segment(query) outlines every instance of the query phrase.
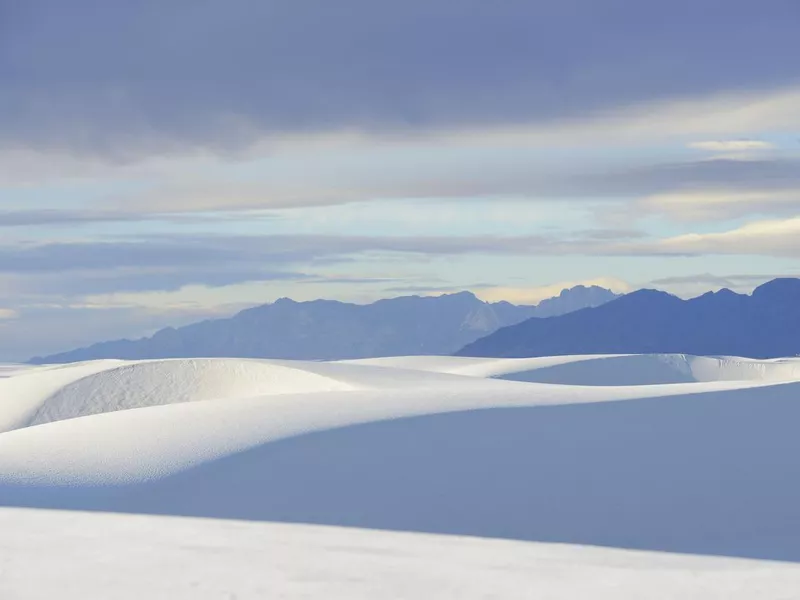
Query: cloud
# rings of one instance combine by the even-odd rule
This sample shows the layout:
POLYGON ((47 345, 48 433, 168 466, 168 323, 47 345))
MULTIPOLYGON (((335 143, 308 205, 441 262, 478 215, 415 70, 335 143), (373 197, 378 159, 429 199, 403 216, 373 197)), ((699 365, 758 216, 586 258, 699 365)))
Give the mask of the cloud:
POLYGON ((635 219, 654 215, 685 223, 708 222, 757 215, 783 216, 797 213, 800 206, 800 161, 786 158, 741 161, 724 159, 602 167, 598 165, 569 164, 554 168, 549 162, 515 152, 495 164, 488 164, 482 154, 462 159, 430 150, 432 160, 388 155, 386 169, 372 162, 325 165, 326 160, 297 160, 305 166, 302 175, 293 170, 280 177, 268 177, 266 181, 237 184, 221 180, 198 181, 193 184, 156 186, 146 191, 91 200, 97 208, 0 210, 0 228, 7 227, 70 226, 112 223, 162 222, 177 226, 234 224, 259 220, 273 223, 271 231, 311 231, 313 223, 332 231, 331 223, 338 223, 352 231, 358 226, 373 230, 376 222, 402 224, 405 230, 430 230, 437 224, 443 231, 451 222, 499 232, 501 226, 557 220, 565 223, 595 217, 603 227, 592 234, 616 238, 637 235, 635 219), (326 206, 339 208, 311 211, 326 206))
MULTIPOLYGON (((98 210, 76 209, 69 210, 49 209, 33 209, 31 210, 10 210, 0 211, 0 227, 62 226, 99 223, 117 223, 147 221, 168 221, 173 222, 196 223, 206 221, 201 215, 147 212, 143 210, 98 210)), ((219 214, 215 216, 216 220, 220 218, 219 214)), ((263 219, 265 214, 258 217, 263 219)))
POLYGON ((76 282, 84 280, 89 287, 119 287, 131 290, 176 287, 193 283, 219 285, 255 280, 283 279, 300 281, 310 277, 293 269, 299 266, 304 269, 369 260, 387 261, 405 255, 404 260, 465 256, 560 256, 564 255, 611 256, 730 254, 787 256, 797 255, 800 248, 800 216, 788 219, 756 221, 722 233, 694 233, 663 238, 635 236, 623 230, 619 233, 604 230, 540 235, 423 235, 411 236, 299 235, 228 236, 216 235, 155 235, 112 241, 90 241, 8 244, 0 245, 0 272, 8 276, 37 276, 46 288, 48 278, 54 278, 55 286, 71 287, 65 278, 74 277, 76 282))
MULTIPOLYGON (((240 184, 212 180, 168 186, 110 200, 120 209, 133 206, 147 214, 266 209, 274 210, 405 199, 426 199, 419 208, 429 207, 444 199, 459 199, 466 202, 501 198, 509 206, 560 201, 601 201, 616 202, 675 191, 740 188, 758 191, 800 189, 800 161, 789 158, 753 160, 734 160, 727 158, 708 160, 644 164, 602 164, 602 157, 554 164, 545 156, 517 151, 449 152, 435 148, 415 148, 414 152, 391 152, 378 148, 371 158, 343 160, 332 157, 298 159, 303 168, 300 174, 293 168, 282 174, 268 173, 263 181, 240 184)), ((424 211, 415 209, 424 219, 424 211)))
POLYGON ((25 295, 52 295, 68 299, 80 296, 115 293, 135 293, 155 291, 176 291, 189 286, 222 287, 241 283, 271 281, 280 282, 301 282, 319 279, 309 274, 291 271, 275 271, 250 265, 237 265, 210 267, 197 266, 189 268, 166 265, 159 268, 127 268, 108 270, 77 270, 66 268, 64 272, 40 273, 33 277, 18 277, 18 290, 25 295))
POLYGON ((711 140, 707 141, 692 142, 688 145, 690 148, 707 151, 716 152, 731 152, 775 149, 774 145, 768 142, 757 140, 711 140))
POLYGON ((489 283, 478 283, 460 286, 440 285, 414 285, 393 287, 382 290, 387 293, 438 295, 467 291, 472 291, 481 299, 487 302, 499 302, 503 301, 528 305, 537 304, 543 300, 557 296, 564 290, 580 285, 589 286, 599 286, 620 293, 625 293, 631 290, 630 284, 617 278, 609 277, 599 277, 590 279, 566 281, 540 286, 500 286, 489 283))
POLYGON ((734 160, 747 160, 756 158, 768 151, 777 151, 777 146, 771 143, 762 140, 748 139, 738 139, 734 140, 713 140, 693 142, 687 145, 689 148, 706 152, 713 152, 717 158, 726 158, 734 160))
POLYGON ((440 237, 320 236, 304 235, 244 236, 172 235, 113 241, 93 240, 42 243, 0 244, 0 274, 6 299, 19 306, 41 303, 56 303, 64 306, 89 304, 94 308, 113 305, 135 306, 148 294, 154 298, 150 305, 168 304, 165 294, 187 297, 207 295, 207 289, 227 289, 249 283, 306 284, 316 292, 334 287, 398 283, 398 277, 380 277, 330 272, 331 265, 351 265, 356 258, 363 262, 377 261, 384 265, 401 258, 405 265, 416 260, 424 262, 438 256, 463 256, 481 254, 526 253, 544 242, 535 237, 502 238, 491 236, 440 237))
MULTIPOLYGON (((379 285, 383 293, 430 293, 454 291, 454 282, 438 282, 428 267, 438 259, 509 257, 581 256, 598 258, 611 257, 744 255, 800 258, 800 218, 789 219, 756 221, 721 232, 687 234, 660 238, 592 234, 521 236, 464 235, 460 236, 367 236, 301 235, 241 236, 187 235, 153 236, 121 242, 89 241, 68 243, 20 244, 0 244, 0 268, 7 309, 16 310, 39 304, 100 308, 112 306, 140 306, 146 298, 148 306, 154 307, 203 298, 210 305, 228 302, 237 295, 236 289, 271 284, 270 289, 248 291, 254 300, 283 286, 308 288, 305 298, 350 290, 356 287, 379 285), (396 263, 404 266, 425 264, 427 275, 381 276, 352 273, 350 265, 381 265, 381 269, 396 263)), ((514 285, 498 286, 485 283, 471 287, 485 299, 531 302, 558 292, 554 287, 514 285)), ((595 284, 625 292, 626 283, 606 278, 558 283, 563 287, 579 284, 595 284)))
POLYGON ((412 295, 435 296, 466 291, 473 291, 481 289, 493 287, 493 284, 483 283, 456 286, 443 284, 439 285, 430 284, 426 285, 403 285, 384 288, 382 292, 394 294, 412 295))
POLYGON ((118 211, 70 210, 41 209, 43 210, 26 210, 0 211, 0 227, 24 227, 42 225, 64 225, 84 223, 107 222, 138 220, 145 220, 151 217, 145 214, 129 213, 118 211))
MULTIPOLYGON (((402 211, 404 220, 413 215, 418 221, 430 223, 431 216, 461 214, 462 221, 469 216, 467 208, 482 200, 485 207, 496 207, 491 214, 515 222, 520 214, 533 215, 525 207, 568 202, 574 205, 603 202, 608 205, 599 210, 612 214, 616 204, 625 218, 662 212, 670 218, 682 218, 673 201, 661 205, 664 196, 729 194, 733 197, 763 198, 763 202, 716 202, 713 207, 722 211, 730 207, 736 215, 757 213, 782 215, 793 209, 793 200, 785 196, 800 187, 800 161, 789 157, 748 160, 719 159, 672 162, 602 164, 603 155, 555 164, 540 152, 502 151, 497 152, 415 148, 413 152, 393 152, 383 148, 368 156, 358 155, 346 159, 334 156, 293 157, 282 173, 265 166, 258 180, 232 181, 235 177, 194 175, 179 182, 156 184, 143 191, 94 199, 95 208, 0 211, 0 226, 25 226, 112 222, 165 221, 177 224, 208 223, 223 220, 281 219, 291 217, 288 210, 373 202, 389 216, 402 211), (626 201, 654 197, 631 206, 626 201)), ((707 211, 711 204, 703 203, 703 210, 684 218, 688 221, 719 217, 707 211)), ((324 219, 364 216, 363 209, 346 213, 326 214, 324 219)))
POLYGON ((789 158, 781 158, 765 160, 732 160, 725 157, 710 160, 657 163, 607 171, 593 176, 579 178, 578 184, 584 192, 590 184, 598 186, 601 194, 622 194, 628 196, 636 196, 680 190, 741 188, 761 190, 800 188, 800 161, 789 158))
POLYGON ((708 160, 662 165, 629 160, 623 169, 608 151, 656 143, 684 145, 687 137, 709 134, 753 133, 765 129, 788 132, 800 128, 800 87, 786 89, 727 94, 619 107, 599 114, 589 113, 558 121, 501 125, 463 123, 456 128, 443 128, 435 124, 399 133, 382 129, 349 133, 316 131, 265 135, 246 152, 219 156, 209 150, 183 149, 174 157, 159 151, 151 156, 137 153, 137 162, 115 161, 111 153, 90 156, 52 147, 36 151, 22 147, 4 150, 0 142, 0 185, 29 185, 48 181, 81 178, 154 181, 145 191, 104 199, 98 208, 124 211, 139 203, 140 209, 160 213, 250 207, 320 205, 386 197, 500 194, 552 194, 560 196, 587 192, 587 185, 600 183, 625 187, 648 175, 665 177, 682 168, 686 175, 711 177, 723 169, 741 181, 757 175, 761 166, 768 170, 797 171, 796 160, 780 160, 775 155, 766 160, 763 153, 724 152, 708 160), (257 167, 258 178, 241 178, 235 166, 257 167), (553 159, 569 148, 569 164, 553 159))
POLYGON ((774 190, 711 189, 688 190, 651 196, 637 202, 636 207, 646 213, 665 215, 674 221, 690 223, 705 222, 715 222, 739 218, 754 214, 771 215, 794 215, 800 212, 800 186, 796 189, 774 190))
POLYGON ((605 251, 615 255, 642 256, 694 256, 717 255, 763 256, 796 258, 800 256, 800 216, 788 219, 755 221, 727 231, 710 233, 690 233, 657 240, 609 245, 605 251))
POLYGON ((516 287, 496 286, 478 290, 475 294, 484 301, 495 302, 504 300, 516 304, 537 304, 543 300, 557 296, 562 290, 571 288, 579 285, 590 286, 599 286, 613 291, 617 293, 625 293, 631 290, 630 284, 617 278, 609 277, 601 277, 577 281, 564 281, 544 286, 516 287))
POLYGON ((738 293, 747 294, 751 293, 754 288, 773 279, 785 277, 800 277, 800 273, 789 271, 779 273, 745 274, 736 273, 720 275, 709 273, 701 273, 658 278, 648 283, 647 287, 656 287, 667 290, 674 294, 687 298, 696 297, 706 293, 710 290, 729 289, 738 293))
POLYGON ((318 261, 333 262, 346 262, 350 256, 374 253, 396 253, 417 255, 522 254, 556 243, 554 239, 542 236, 352 236, 318 235, 221 236, 210 235, 164 235, 112 241, 65 242, 10 244, 0 245, 0 273, 19 274, 106 271, 118 271, 126 269, 182 269, 200 267, 220 273, 217 269, 230 267, 244 269, 268 264, 272 267, 302 264, 313 265, 318 261))
POLYGON ((754 3, 748 0, 695 0, 623 2, 616 0, 511 0, 499 4, 476 0, 413 0, 391 3, 351 0, 332 3, 321 0, 215 0, 199 3, 144 0, 137 2, 78 0, 66 4, 58 0, 29 0, 3 4, 0 22, 0 76, 4 82, 0 106, 0 144, 126 157, 201 148, 230 153, 273 134, 330 131, 391 131, 449 129, 558 121, 648 102, 780 88, 797 82, 796 6, 790 2, 754 3), (747 40, 746 44, 728 44, 728 40, 747 40))
POLYGON ((591 251, 599 245, 639 238, 639 233, 628 230, 587 229, 571 233, 568 237, 558 233, 535 235, 343 235, 285 234, 263 235, 166 234, 135 236, 122 236, 110 239, 43 242, 0 243, 0 274, 33 274, 46 275, 70 273, 79 276, 95 273, 118 273, 136 285, 138 274, 162 277, 166 269, 179 270, 177 282, 197 275, 225 279, 229 270, 231 276, 283 275, 286 267, 301 265, 307 267, 351 262, 354 257, 386 259, 395 254, 421 257, 487 255, 492 256, 579 253, 585 250, 591 251))
POLYGON ((19 314, 17 310, 6 308, 0 308, 0 321, 9 320, 15 319, 19 317, 19 314))
POLYGON ((654 285, 675 286, 682 286, 686 285, 714 287, 725 287, 731 289, 752 288, 763 283, 777 278, 790 276, 785 273, 781 274, 742 274, 716 275, 709 273, 703 273, 680 276, 675 276, 656 279, 649 282, 654 285))

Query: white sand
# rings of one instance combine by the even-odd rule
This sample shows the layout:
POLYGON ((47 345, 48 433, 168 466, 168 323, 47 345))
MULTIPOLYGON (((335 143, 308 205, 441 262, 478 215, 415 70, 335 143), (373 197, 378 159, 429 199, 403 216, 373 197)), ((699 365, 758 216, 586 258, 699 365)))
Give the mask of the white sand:
POLYGON ((617 356, 503 360, 435 357, 416 357, 335 363, 217 359, 122 362, 104 361, 56 367, 0 368, 0 505, 290 522, 519 540, 512 542, 226 522, 1 510, 0 598, 54 597, 258 597, 273 588, 287 597, 477 597, 498 589, 496 597, 721 598, 791 598, 799 583, 794 562, 800 562, 800 483, 796 466, 800 448, 800 361, 674 356, 617 356), (623 552, 580 545, 789 561, 786 565, 623 552), (53 578, 26 577, 25 555, 39 548, 53 578), (139 568, 154 572, 153 577, 107 593, 139 568))

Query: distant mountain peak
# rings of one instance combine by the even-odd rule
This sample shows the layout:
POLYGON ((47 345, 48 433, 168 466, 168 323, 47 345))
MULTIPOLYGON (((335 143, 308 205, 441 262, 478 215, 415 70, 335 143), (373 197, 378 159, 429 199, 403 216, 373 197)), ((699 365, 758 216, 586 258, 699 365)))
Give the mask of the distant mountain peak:
POLYGON ((629 298, 634 297, 649 297, 656 298, 654 297, 665 298, 679 298, 676 296, 668 292, 661 290, 650 288, 643 288, 625 295, 629 298))
POLYGON ((440 298, 475 301, 482 302, 473 292, 464 290, 466 291, 462 291, 444 294, 437 297, 440 298))
POLYGON ((563 289, 557 296, 562 298, 568 296, 592 294, 601 294, 605 296, 616 296, 618 295, 608 289, 594 285, 588 286, 581 284, 572 287, 563 289))
POLYGON ((588 286, 579 285, 561 291, 557 297, 544 300, 537 305, 537 312, 535 316, 543 318, 557 316, 586 308, 593 308, 607 303, 620 297, 610 290, 597 286, 588 286))
POLYGON ((626 305, 637 304, 643 302, 648 302, 660 305, 675 304, 683 301, 679 297, 664 291, 655 289, 645 288, 624 295, 620 297, 615 301, 626 305))
POLYGON ((568 295, 574 293, 578 293, 588 291, 602 290, 603 291, 609 291, 604 288, 594 285, 588 286, 581 284, 572 287, 563 289, 558 296, 563 296, 568 295))
POLYGON ((733 291, 728 288, 722 288, 716 292, 717 297, 718 296, 737 296, 741 295, 733 291))
POLYGON ((176 329, 167 327, 151 337, 133 341, 112 341, 57 355, 35 359, 31 362, 70 362, 100 358, 120 358, 125 359, 211 357, 216 356, 324 360, 422 354, 451 354, 466 344, 502 327, 516 324, 534 316, 552 316, 599 304, 617 297, 609 291, 599 288, 589 291, 568 293, 535 306, 517 306, 508 302, 490 303, 482 301, 473 292, 463 291, 437 296, 405 296, 380 300, 370 304, 357 304, 328 300, 297 301, 284 297, 272 303, 246 309, 229 318, 204 321, 176 329))
POLYGON ((298 304, 300 303, 288 297, 281 297, 274 301, 273 305, 281 306, 288 305, 293 305, 298 304))
POLYGON ((466 356, 521 357, 582 354, 669 354, 728 355, 758 358, 771 358, 797 355, 800 351, 800 279, 781 278, 760 286, 750 295, 741 295, 726 289, 686 300, 659 290, 645 289, 630 293, 599 308, 579 311, 564 316, 545 319, 531 319, 520 324, 504 328, 467 346, 457 354, 466 356))
POLYGON ((800 278, 777 278, 758 286, 753 292, 753 297, 776 296, 787 295, 796 296, 800 295, 800 278))

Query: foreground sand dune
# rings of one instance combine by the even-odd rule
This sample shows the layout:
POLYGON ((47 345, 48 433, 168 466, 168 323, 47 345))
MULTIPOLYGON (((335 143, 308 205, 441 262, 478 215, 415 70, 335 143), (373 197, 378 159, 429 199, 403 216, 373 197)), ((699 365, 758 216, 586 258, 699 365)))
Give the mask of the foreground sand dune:
MULTIPOLYGON (((3 368, 0 376, 0 506, 30 507, 315 524, 439 534, 800 562, 800 480, 797 476, 800 383, 798 359, 754 361, 748 359, 649 355, 496 360, 440 357, 412 357, 336 363, 215 359, 93 362, 59 367, 3 368)), ((701 590, 743 590, 776 567, 711 562, 696 564, 720 567, 701 590)), ((614 569, 587 567, 584 560, 617 560, 601 551, 530 546, 525 552, 555 552, 582 577, 628 581, 614 569)), ((556 585, 536 566, 530 583, 558 598, 581 592, 568 579, 556 585)), ((632 569, 661 590, 661 559, 645 558, 632 569)), ((229 555, 237 556, 235 535, 229 555)), ((456 590, 448 597, 467 597, 456 590)), ((380 535, 369 543, 384 544, 380 535)))
POLYGON ((311 598, 362 600, 441 598, 464 600, 492 598, 567 600, 586 599, 609 600, 773 600, 794 598, 800 586, 800 567, 783 563, 622 551, 611 549, 297 525, 5 509, 0 511, 0 563, 3 567, 0 594, 8 600, 36 600, 106 598, 129 600, 311 598))
POLYGON ((0 381, 7 390, 34 390, 35 403, 21 394, 2 401, 14 411, 22 404, 31 408, 28 426, 0 434, 0 503, 11 505, 287 521, 791 560, 800 559, 800 485, 794 468, 800 445, 794 430, 800 414, 800 382, 786 380, 797 362, 628 356, 493 361, 441 358, 386 359, 368 364, 222 360, 115 362, 27 370, 0 381), (551 384, 501 380, 568 364, 577 379, 607 369, 636 368, 647 361, 674 369, 693 368, 712 381, 631 386, 551 384))

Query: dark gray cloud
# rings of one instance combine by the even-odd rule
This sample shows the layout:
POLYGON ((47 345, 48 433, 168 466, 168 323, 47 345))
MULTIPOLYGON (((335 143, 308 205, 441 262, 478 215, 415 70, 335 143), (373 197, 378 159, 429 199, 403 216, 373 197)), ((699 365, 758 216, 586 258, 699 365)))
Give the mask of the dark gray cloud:
POLYGON ((58 296, 65 298, 101 294, 156 291, 163 292, 176 291, 186 286, 193 285, 216 287, 259 281, 288 281, 295 282, 316 281, 317 277, 300 272, 284 271, 272 271, 245 266, 232 265, 226 268, 214 267, 209 268, 195 267, 190 269, 184 268, 167 267, 160 270, 152 269, 118 269, 105 271, 41 273, 18 281, 18 287, 23 294, 58 296))
POLYGON ((78 295, 119 292, 174 290, 190 284, 221 286, 253 281, 276 281, 346 283, 391 283, 394 279, 315 275, 314 270, 332 265, 376 259, 384 263, 397 259, 406 262, 417 257, 422 260, 438 257, 479 255, 488 256, 695 256, 721 254, 738 254, 794 257, 798 255, 797 223, 771 222, 758 229, 742 228, 727 232, 659 239, 624 230, 589 230, 566 235, 560 231, 549 235, 503 236, 484 235, 462 236, 395 236, 273 235, 258 236, 166 235, 86 242, 0 245, 0 274, 22 283, 18 287, 27 293, 78 295))
POLYGON ((389 238, 361 236, 291 235, 251 236, 176 235, 118 238, 107 241, 59 242, 0 246, 0 273, 59 273, 65 271, 108 271, 140 268, 161 269, 189 269, 200 267, 215 273, 225 273, 220 269, 229 269, 233 272, 252 273, 254 266, 268 270, 281 266, 302 264, 309 265, 350 260, 348 255, 374 251, 454 254, 476 252, 491 246, 489 238, 484 239, 482 244, 471 250, 470 239, 438 237, 422 238, 406 237, 389 238))
POLYGON ((800 6, 795 0, 538 0, 407 0, 399 3, 370 0, 174 0, 71 0, 0 1, 0 143, 76 149, 110 154, 161 151, 193 145, 235 150, 260 133, 348 128, 397 129, 554 119, 636 102, 714 92, 771 88, 799 82, 800 6))
POLYGON ((107 242, 89 242, 30 244, 0 247, 0 272, 9 273, 56 273, 68 270, 110 270, 134 267, 160 267, 166 265, 173 267, 195 266, 211 262, 218 265, 228 259, 231 265, 236 263, 233 251, 203 247, 190 243, 183 244, 164 242, 159 243, 136 241, 111 241, 107 242))
POLYGON ((0 273, 57 273, 65 271, 117 270, 128 268, 190 268, 194 267, 239 269, 265 265, 271 266, 328 264, 349 260, 351 255, 375 252, 407 253, 425 255, 496 254, 523 253, 558 243, 552 239, 541 236, 500 237, 496 236, 449 237, 445 236, 416 236, 397 237, 309 235, 232 236, 195 235, 163 235, 134 239, 116 239, 112 241, 98 241, 10 245, 0 246, 0 273))
POLYGON ((85 223, 112 222, 147 219, 148 215, 113 211, 71 210, 43 209, 38 210, 28 210, 0 211, 0 227, 24 227, 42 225, 63 225, 85 223))
POLYGON ((564 181, 564 190, 586 195, 592 189, 603 195, 637 196, 670 192, 682 189, 692 190, 705 188, 746 189, 768 190, 775 189, 800 188, 800 161, 793 159, 727 159, 714 159, 649 165, 577 176, 564 181))
POLYGON ((185 285, 193 277, 205 277, 208 282, 228 283, 274 277, 304 278, 297 270, 375 258, 384 261, 405 255, 427 258, 441 256, 568 255, 619 256, 696 256, 710 254, 733 254, 795 256, 797 247, 797 219, 786 223, 778 221, 756 230, 746 227, 725 232, 660 239, 646 236, 635 236, 623 230, 617 235, 612 229, 606 234, 601 230, 572 234, 506 236, 484 235, 462 236, 361 236, 305 235, 226 236, 198 235, 154 236, 124 241, 97 241, 0 246, 0 274, 19 275, 43 275, 72 272, 78 277, 112 271, 131 278, 132 285, 140 285, 136 271, 150 273, 167 284, 170 272, 180 273, 176 278, 185 285))
MULTIPOLYGON (((291 193, 274 187, 268 182, 253 186, 246 201, 227 195, 224 184, 217 192, 212 184, 189 193, 171 195, 163 190, 132 195, 124 199, 102 198, 97 203, 115 203, 119 209, 75 209, 71 210, 37 209, 0 211, 0 227, 21 227, 43 225, 72 225, 108 222, 167 221, 173 223, 204 223, 223 220, 281 219, 286 216, 281 209, 405 198, 438 198, 421 204, 420 208, 434 206, 445 198, 457 199, 468 210, 470 200, 484 202, 487 195, 499 195, 509 202, 604 200, 614 202, 660 194, 708 189, 763 192, 765 196, 734 205, 712 207, 723 217, 725 211, 736 211, 738 216, 755 213, 774 214, 795 214, 800 208, 800 198, 769 197, 769 193, 800 189, 800 160, 788 158, 762 159, 715 159, 641 165, 629 168, 613 167, 605 168, 576 165, 546 172, 524 160, 509 170, 505 164, 500 175, 490 168, 481 170, 480 165, 465 165, 466 172, 450 172, 446 169, 421 177, 413 173, 387 174, 379 186, 374 183, 374 166, 366 165, 360 174, 341 182, 325 180, 310 168, 306 176, 312 181, 320 180, 315 187, 305 186, 305 178, 298 181, 301 191, 291 193)), ((657 206, 632 208, 626 203, 621 207, 627 215, 636 210, 656 211, 657 206)), ((623 231, 604 231, 605 236, 623 237, 623 231)))
POLYGON ((613 238, 600 235, 601 242, 588 235, 561 240, 553 236, 413 236, 398 237, 309 235, 234 236, 196 235, 158 235, 138 239, 134 238, 107 241, 59 242, 36 244, 0 245, 0 271, 14 286, 17 304, 23 303, 20 296, 78 298, 89 295, 126 292, 171 291, 190 285, 217 287, 256 281, 283 281, 295 283, 399 284, 399 280, 389 277, 371 278, 313 274, 319 269, 364 260, 378 259, 384 263, 400 258, 405 263, 417 256, 421 260, 444 256, 491 255, 551 255, 602 252, 613 238))
POLYGON ((570 193, 574 193, 576 198, 582 193, 596 197, 624 201, 599 207, 595 211, 598 223, 629 223, 634 219, 655 215, 684 223, 723 222, 757 215, 775 217, 790 217, 800 213, 800 161, 792 159, 714 159, 701 161, 651 165, 587 176, 578 176, 568 183, 570 193), (624 202, 633 198, 636 202, 624 202))
POLYGON ((195 222, 203 220, 190 214, 175 215, 138 212, 76 209, 72 210, 48 209, 33 209, 29 210, 18 210, 0 211, 0 227, 19 227, 73 225, 97 223, 129 222, 134 221, 174 221, 195 222))
MULTIPOLYGON (((153 212, 130 210, 126 211, 116 210, 66 209, 31 209, 27 210, 0 210, 0 227, 17 227, 50 226, 151 221, 161 221, 175 223, 202 223, 211 221, 232 220, 242 218, 241 215, 214 213, 204 214, 198 213, 187 213, 153 212)), ((277 218, 276 214, 261 212, 255 213, 251 211, 247 216, 248 220, 259 219, 277 218)))

